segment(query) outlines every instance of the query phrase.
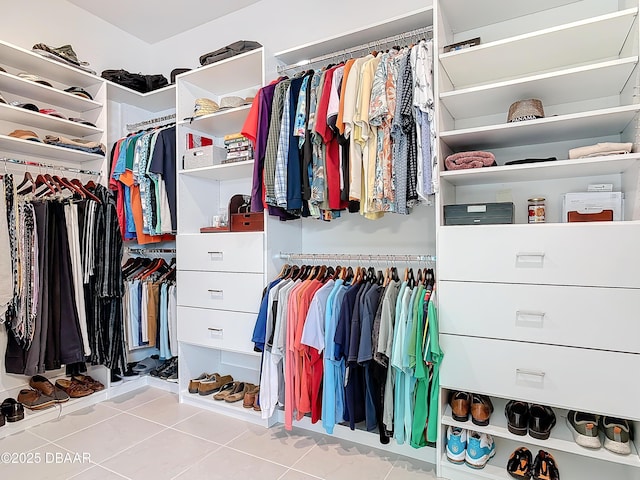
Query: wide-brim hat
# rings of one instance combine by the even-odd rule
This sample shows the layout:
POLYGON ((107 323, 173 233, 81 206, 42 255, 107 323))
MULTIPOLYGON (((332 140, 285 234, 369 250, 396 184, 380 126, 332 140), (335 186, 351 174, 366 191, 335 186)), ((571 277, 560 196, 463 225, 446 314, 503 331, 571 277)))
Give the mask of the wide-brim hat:
POLYGON ((218 112, 220 110, 220 106, 214 101, 210 99, 206 98, 199 98, 195 100, 194 115, 192 116, 197 117, 202 116, 218 112))
POLYGON ((237 96, 228 96, 226 97, 222 97, 220 103, 220 109, 224 109, 235 108, 250 104, 251 104, 254 98, 244 98, 237 96))
POLYGON ((536 119, 545 117, 543 106, 541 100, 537 99, 528 99, 515 102, 509 107, 508 116, 508 122, 516 122, 536 119))

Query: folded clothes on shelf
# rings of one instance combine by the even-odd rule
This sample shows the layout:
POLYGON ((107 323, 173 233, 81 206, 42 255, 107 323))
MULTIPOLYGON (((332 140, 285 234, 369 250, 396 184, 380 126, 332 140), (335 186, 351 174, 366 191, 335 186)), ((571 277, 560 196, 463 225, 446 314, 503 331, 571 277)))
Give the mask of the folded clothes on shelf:
POLYGON ((105 155, 106 148, 102 143, 84 140, 82 139, 70 139, 60 136, 45 135, 45 143, 62 147, 73 149, 90 153, 105 155))
POLYGON ((445 164, 446 170, 453 170, 477 168, 492 166, 496 165, 495 157, 491 152, 477 151, 469 151, 467 152, 461 152, 450 155, 445 159, 445 164))
POLYGON ((592 145, 580 147, 569 150, 569 159, 589 158, 594 157, 610 155, 625 154, 630 153, 633 147, 633 143, 628 143, 606 142, 604 143, 599 143, 592 145))

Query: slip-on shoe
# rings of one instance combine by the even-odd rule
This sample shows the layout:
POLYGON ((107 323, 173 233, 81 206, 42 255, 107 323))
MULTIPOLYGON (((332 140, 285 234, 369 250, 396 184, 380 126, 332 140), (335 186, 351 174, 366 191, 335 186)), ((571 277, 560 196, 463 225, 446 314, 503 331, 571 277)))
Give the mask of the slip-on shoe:
POLYGON ((90 395, 94 392, 85 385, 79 382, 71 380, 63 379, 57 380, 55 385, 59 388, 66 392, 71 398, 80 398, 90 395))
POLYGON ((24 419, 24 408, 22 404, 13 398, 7 398, 1 403, 0 410, 5 417, 7 422, 15 422, 24 419))
POLYGON ((472 422, 476 425, 481 426, 485 426, 489 425, 489 421, 491 414, 493 411, 493 405, 490 398, 488 396, 477 394, 472 394, 471 397, 471 409, 470 407, 472 422))
POLYGON ((39 410, 47 408, 54 406, 56 402, 53 397, 45 395, 40 392, 36 390, 30 389, 22 389, 19 393, 17 399, 21 403, 26 407, 33 410, 39 410))
POLYGON ((33 389, 38 391, 45 396, 52 397, 56 403, 62 403, 68 401, 70 397, 67 393, 59 388, 57 388, 45 377, 41 375, 35 375, 30 379, 29 384, 33 389))
POLYGON ((505 405, 505 415, 507 419, 507 426, 509 431, 513 434, 523 436, 527 434, 529 422, 529 406, 526 402, 511 400, 505 405))

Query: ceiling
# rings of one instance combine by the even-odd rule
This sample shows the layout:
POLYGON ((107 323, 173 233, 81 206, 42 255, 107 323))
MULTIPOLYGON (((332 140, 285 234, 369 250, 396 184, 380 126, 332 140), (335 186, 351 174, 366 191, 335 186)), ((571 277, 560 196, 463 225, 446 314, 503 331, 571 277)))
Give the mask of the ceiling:
POLYGON ((141 0, 132 1, 128 0, 111 0, 107 2, 97 2, 93 0, 67 0, 71 3, 142 40, 150 44, 156 43, 241 9, 247 6, 258 2, 259 0, 190 0, 175 1, 141 0))

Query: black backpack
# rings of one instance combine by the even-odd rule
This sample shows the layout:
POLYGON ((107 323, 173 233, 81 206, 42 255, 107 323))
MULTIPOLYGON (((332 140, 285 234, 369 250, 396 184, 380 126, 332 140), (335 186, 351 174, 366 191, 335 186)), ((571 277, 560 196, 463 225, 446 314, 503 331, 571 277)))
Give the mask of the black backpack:
POLYGON ((106 70, 102 72, 101 76, 105 79, 141 93, 146 93, 163 87, 168 85, 168 80, 162 74, 147 75, 132 73, 122 69, 120 70, 106 70))

